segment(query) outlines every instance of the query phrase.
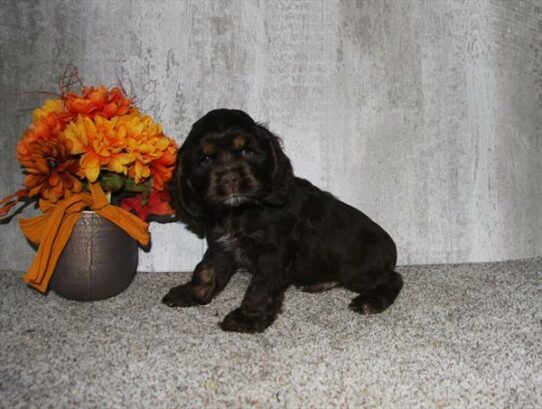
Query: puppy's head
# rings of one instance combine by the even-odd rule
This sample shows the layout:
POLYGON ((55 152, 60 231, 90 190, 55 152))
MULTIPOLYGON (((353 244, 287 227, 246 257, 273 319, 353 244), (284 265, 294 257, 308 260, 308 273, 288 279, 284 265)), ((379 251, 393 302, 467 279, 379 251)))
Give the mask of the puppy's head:
POLYGON ((188 136, 178 152, 176 169, 170 187, 171 197, 178 214, 187 214, 192 217, 202 219, 208 214, 228 208, 253 204, 279 206, 287 200, 289 190, 293 180, 292 168, 288 159, 282 151, 279 139, 264 127, 254 122, 252 118, 242 111, 237 110, 219 109, 208 113, 194 124, 188 136))

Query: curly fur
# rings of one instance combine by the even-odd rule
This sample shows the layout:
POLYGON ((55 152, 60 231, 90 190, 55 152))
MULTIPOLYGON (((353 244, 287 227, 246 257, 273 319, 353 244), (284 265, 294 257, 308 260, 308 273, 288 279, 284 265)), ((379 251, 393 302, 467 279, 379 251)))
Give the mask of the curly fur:
POLYGON ((402 277, 394 271, 396 263, 396 247, 389 235, 366 215, 314 186, 310 182, 294 176, 290 161, 283 151, 279 138, 242 111, 222 109, 211 111, 195 123, 178 153, 178 161, 170 189, 173 204, 180 219, 207 239, 208 247, 202 261, 197 265, 189 282, 172 288, 162 301, 170 307, 183 307, 206 304, 225 287, 233 274, 242 269, 251 273, 251 281, 240 306, 226 316, 220 324, 223 330, 245 332, 262 332, 274 321, 280 311, 285 291, 292 284, 309 291, 324 291, 338 285, 358 293, 349 306, 352 310, 364 314, 381 312, 393 303, 402 288, 402 277))

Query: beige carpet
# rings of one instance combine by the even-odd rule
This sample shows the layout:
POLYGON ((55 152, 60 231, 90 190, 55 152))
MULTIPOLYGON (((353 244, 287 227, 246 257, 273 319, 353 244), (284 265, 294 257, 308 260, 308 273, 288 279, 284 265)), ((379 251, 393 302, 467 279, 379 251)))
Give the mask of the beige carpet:
POLYGON ((363 407, 386 408, 542 408, 542 259, 514 262, 466 265, 409 267, 398 268, 405 278, 405 287, 395 304, 381 316, 362 317, 348 310, 347 306, 352 294, 339 288, 323 294, 307 294, 291 288, 287 293, 283 313, 275 324, 262 335, 242 335, 222 332, 216 325, 240 300, 248 281, 245 275, 236 275, 228 288, 209 306, 186 309, 170 309, 159 302, 170 287, 187 278, 187 274, 139 274, 126 292, 110 300, 92 303, 82 303, 65 300, 52 293, 45 297, 22 285, 20 272, 0 271, 0 406, 7 408, 233 408, 359 408, 363 407))

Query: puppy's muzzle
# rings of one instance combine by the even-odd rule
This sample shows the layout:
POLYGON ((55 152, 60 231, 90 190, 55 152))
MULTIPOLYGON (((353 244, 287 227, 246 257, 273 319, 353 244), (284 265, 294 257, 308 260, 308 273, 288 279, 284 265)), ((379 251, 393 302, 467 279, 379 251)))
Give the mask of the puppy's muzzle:
POLYGON ((244 181, 242 175, 235 171, 228 171, 219 178, 219 184, 222 198, 224 198, 222 203, 229 206, 237 206, 249 201, 249 196, 246 191, 246 181, 244 181))
POLYGON ((225 191, 227 196, 238 194, 240 193, 241 177, 238 173, 232 172, 227 172, 221 177, 220 182, 223 187, 225 191))

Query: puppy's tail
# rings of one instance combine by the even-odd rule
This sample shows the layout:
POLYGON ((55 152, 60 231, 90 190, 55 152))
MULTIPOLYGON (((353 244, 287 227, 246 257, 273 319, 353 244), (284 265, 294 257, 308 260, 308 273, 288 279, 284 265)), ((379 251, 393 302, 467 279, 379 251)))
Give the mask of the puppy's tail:
POLYGON ((403 286, 403 280, 400 274, 392 270, 388 275, 387 280, 373 288, 363 292, 351 301, 349 308, 356 312, 363 314, 369 314, 380 313, 389 307, 396 299, 403 286))

